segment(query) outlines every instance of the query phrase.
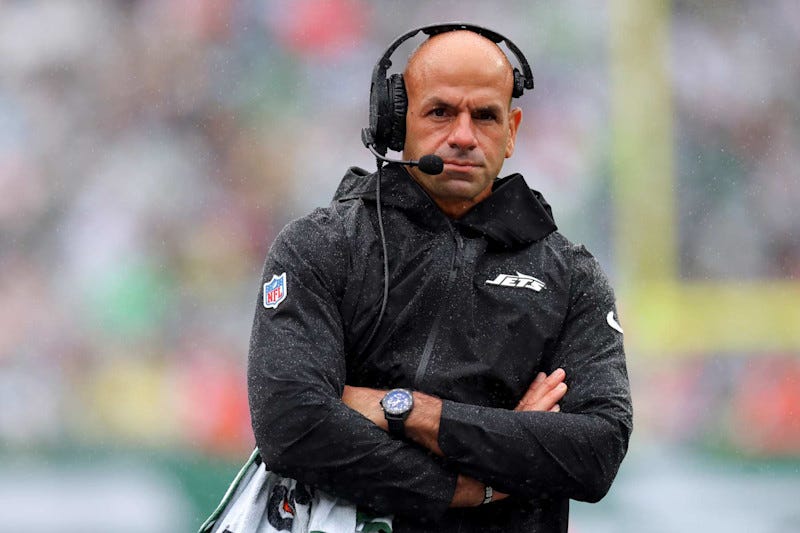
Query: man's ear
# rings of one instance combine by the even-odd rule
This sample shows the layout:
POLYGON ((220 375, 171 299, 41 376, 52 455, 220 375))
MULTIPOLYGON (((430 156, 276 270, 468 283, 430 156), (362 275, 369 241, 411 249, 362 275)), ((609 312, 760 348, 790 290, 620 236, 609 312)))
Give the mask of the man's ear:
POLYGON ((505 152, 505 158, 509 158, 514 153, 515 141, 519 126, 522 119, 522 109, 518 107, 512 109, 509 114, 509 135, 505 152))

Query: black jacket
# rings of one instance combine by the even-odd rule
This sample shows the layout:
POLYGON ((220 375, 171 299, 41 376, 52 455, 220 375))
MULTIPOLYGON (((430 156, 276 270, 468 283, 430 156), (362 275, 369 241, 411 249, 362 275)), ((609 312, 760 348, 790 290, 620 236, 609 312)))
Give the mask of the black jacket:
POLYGON ((395 531, 487 531, 566 532, 569 498, 594 502, 605 496, 625 454, 632 426, 632 412, 621 332, 612 327, 616 314, 613 292, 595 259, 581 246, 575 246, 557 232, 547 203, 516 174, 495 182, 492 194, 457 222, 447 218, 402 167, 390 165, 384 169, 381 200, 388 248, 390 292, 385 315, 373 340, 365 346, 380 309, 383 286, 381 246, 377 230, 375 176, 354 168, 345 176, 331 205, 289 224, 277 237, 267 256, 263 282, 286 272, 286 298, 274 309, 265 307, 260 293, 252 334, 248 370, 249 397, 256 441, 269 468, 382 513, 395 513, 395 531), (443 460, 412 443, 396 440, 340 401, 345 384, 382 388, 409 387, 444 399, 439 439, 443 460), (569 388, 558 413, 512 411, 539 370, 548 372, 564 367, 569 388), (448 510, 458 472, 469 475, 513 497, 477 508, 448 510))

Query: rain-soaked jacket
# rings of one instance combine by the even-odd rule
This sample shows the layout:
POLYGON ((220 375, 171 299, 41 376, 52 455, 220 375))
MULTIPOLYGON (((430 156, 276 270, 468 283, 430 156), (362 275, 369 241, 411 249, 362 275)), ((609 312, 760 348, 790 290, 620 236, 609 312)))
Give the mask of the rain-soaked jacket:
POLYGON ((248 369, 249 398, 256 441, 269 468, 349 500, 368 510, 395 514, 395 531, 478 532, 567 532, 568 499, 596 502, 606 494, 625 454, 632 427, 632 413, 621 329, 617 321, 613 292, 595 259, 581 246, 574 245, 556 231, 548 204, 516 174, 495 182, 492 194, 457 221, 447 218, 401 166, 389 165, 383 172, 381 201, 389 263, 389 298, 375 337, 365 346, 379 314, 383 290, 382 254, 376 215, 375 176, 353 167, 345 176, 331 205, 291 223, 278 236, 269 251, 252 332, 248 369), (382 389, 406 386, 444 399, 438 441, 445 458, 439 458, 411 442, 395 439, 340 401, 345 384, 382 389), (564 367, 569 390, 560 403, 561 413, 512 411, 539 371, 549 372, 564 367), (504 500, 468 509, 448 509, 460 472, 512 496, 504 500))

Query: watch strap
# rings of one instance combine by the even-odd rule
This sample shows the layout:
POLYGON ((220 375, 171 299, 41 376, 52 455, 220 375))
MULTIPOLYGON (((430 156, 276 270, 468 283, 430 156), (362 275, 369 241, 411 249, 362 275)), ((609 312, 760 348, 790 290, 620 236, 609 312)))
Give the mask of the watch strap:
POLYGON ((387 417, 388 426, 389 432, 393 437, 398 438, 405 438, 405 428, 404 419, 400 418, 391 418, 387 417))

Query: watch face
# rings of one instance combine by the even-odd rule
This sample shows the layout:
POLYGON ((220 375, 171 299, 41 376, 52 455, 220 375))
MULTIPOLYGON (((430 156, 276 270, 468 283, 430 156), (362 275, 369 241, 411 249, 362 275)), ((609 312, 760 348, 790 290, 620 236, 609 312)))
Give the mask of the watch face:
POLYGON ((413 397, 409 391, 402 389, 395 389, 388 392, 384 397, 382 403, 385 413, 392 415, 400 415, 410 410, 413 404, 413 397))

